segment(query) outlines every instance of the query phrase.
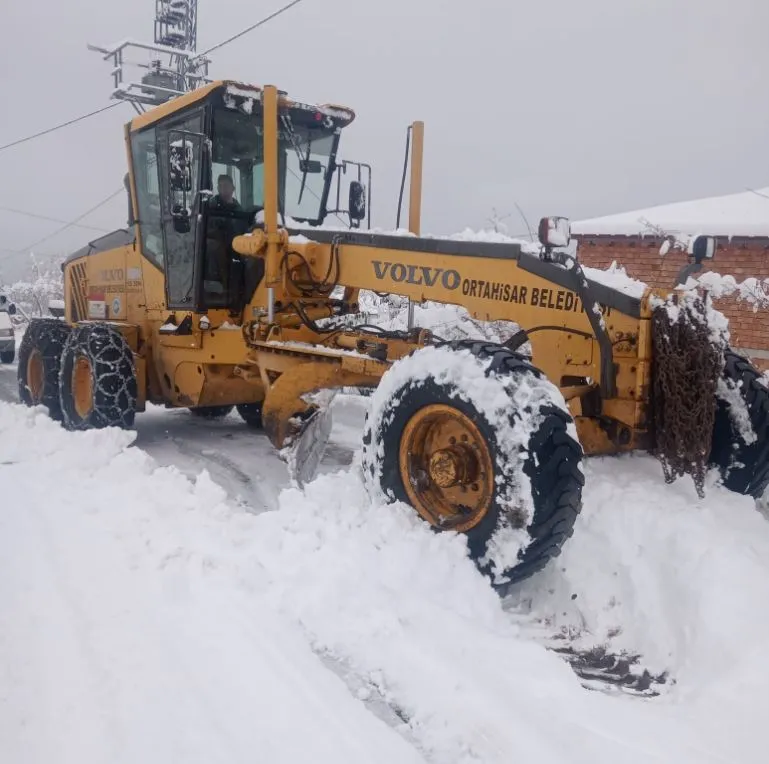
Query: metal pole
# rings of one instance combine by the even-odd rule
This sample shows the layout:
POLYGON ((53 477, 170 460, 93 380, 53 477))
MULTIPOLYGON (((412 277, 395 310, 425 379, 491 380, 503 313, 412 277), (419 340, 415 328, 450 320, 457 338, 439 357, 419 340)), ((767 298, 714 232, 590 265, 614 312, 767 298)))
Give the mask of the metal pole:
MULTIPOLYGON (((411 167, 409 213, 409 231, 419 236, 421 232, 422 175, 424 136, 424 123, 419 121, 412 124, 411 167)), ((410 331, 414 326, 414 302, 409 298, 407 325, 410 331)))

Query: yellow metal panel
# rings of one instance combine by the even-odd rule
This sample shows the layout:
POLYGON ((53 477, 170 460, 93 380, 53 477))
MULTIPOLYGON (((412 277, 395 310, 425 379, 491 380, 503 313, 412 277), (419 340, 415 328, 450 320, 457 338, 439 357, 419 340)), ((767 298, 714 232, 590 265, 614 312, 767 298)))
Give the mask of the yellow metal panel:
POLYGON ((280 277, 279 268, 279 254, 276 237, 278 226, 277 216, 278 210, 278 108, 277 91, 274 86, 265 86, 263 99, 264 105, 263 123, 264 127, 264 225, 267 238, 267 249, 265 281, 269 287, 279 281, 280 277))
POLYGON ((225 85, 225 81, 217 81, 161 104, 132 119, 128 128, 133 132, 149 126, 166 117, 203 100, 212 92, 225 85))
POLYGON ((414 122, 412 126, 412 144, 410 190, 409 221, 409 230, 413 233, 419 235, 421 231, 422 176, 423 166, 424 122, 414 122))

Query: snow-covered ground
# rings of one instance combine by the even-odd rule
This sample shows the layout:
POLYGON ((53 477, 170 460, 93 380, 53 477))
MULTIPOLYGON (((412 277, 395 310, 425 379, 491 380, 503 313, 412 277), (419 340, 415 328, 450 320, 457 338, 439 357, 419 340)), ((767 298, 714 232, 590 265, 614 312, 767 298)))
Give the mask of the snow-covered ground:
MULTIPOLYGON (((15 764, 155 762, 423 762, 453 764, 651 762, 761 764, 768 759, 762 726, 769 711, 769 664, 763 653, 769 626, 769 523, 752 500, 725 492, 712 478, 702 501, 688 479, 666 486, 658 463, 643 454, 586 461, 585 507, 560 558, 502 603, 466 556, 463 537, 430 532, 407 507, 372 504, 359 475, 359 443, 368 397, 339 395, 334 403, 335 425, 319 477, 303 490, 289 486, 285 467, 263 434, 247 429, 235 414, 213 423, 155 405, 137 417, 136 431, 65 432, 42 412, 17 405, 15 365, 0 366, 0 759, 15 764), (640 665, 669 678, 653 699, 590 691, 554 649, 564 645, 640 654, 640 665)), ((416 309, 416 322, 445 335, 504 339, 517 328, 509 323, 482 326, 454 307, 427 305, 416 309)), ((401 328, 404 306, 397 301, 366 303, 378 324, 401 328)))
POLYGON ((260 435, 247 432, 234 418, 205 429, 184 412, 151 411, 137 419, 138 434, 114 431, 67 433, 38 411, 0 402, 0 760, 22 764, 57 762, 417 762, 730 762, 746 764, 766 761, 763 730, 769 674, 763 646, 769 625, 769 525, 751 501, 712 485, 701 502, 688 480, 665 486, 658 464, 644 455, 589 461, 584 511, 561 558, 502 604, 466 557, 462 537, 432 533, 404 507, 372 506, 350 457, 366 398, 343 396, 337 404, 343 415, 323 474, 303 491, 286 486, 284 468, 260 435), (641 653, 648 668, 672 674, 660 697, 648 700, 587 691, 564 661, 545 647, 561 632, 582 646, 600 644, 641 653), (254 486, 230 478, 224 453, 254 486), (145 448, 170 465, 181 453, 181 468, 161 465, 145 448))

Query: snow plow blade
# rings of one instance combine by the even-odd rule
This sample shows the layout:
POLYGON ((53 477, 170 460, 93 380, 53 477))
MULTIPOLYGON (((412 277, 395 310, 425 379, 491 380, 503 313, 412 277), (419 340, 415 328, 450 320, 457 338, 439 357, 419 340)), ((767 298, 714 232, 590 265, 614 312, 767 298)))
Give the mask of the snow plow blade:
POLYGON ((281 458, 286 461, 290 480, 301 487, 312 481, 316 476, 327 445, 329 440, 333 424, 333 418, 330 404, 314 407, 306 414, 294 420, 294 425, 299 429, 291 438, 289 442, 280 452, 281 458))

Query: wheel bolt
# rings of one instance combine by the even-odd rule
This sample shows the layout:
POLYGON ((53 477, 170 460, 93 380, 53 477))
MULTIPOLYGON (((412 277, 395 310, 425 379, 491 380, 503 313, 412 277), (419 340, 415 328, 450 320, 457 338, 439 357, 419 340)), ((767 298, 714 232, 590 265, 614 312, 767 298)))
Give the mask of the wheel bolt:
POLYGON ((479 490, 479 486, 477 483, 473 483, 472 486, 472 490, 476 492, 479 490))
POLYGON ((452 436, 453 437, 450 437, 449 441, 451 445, 455 445, 456 443, 456 438, 452 436))

